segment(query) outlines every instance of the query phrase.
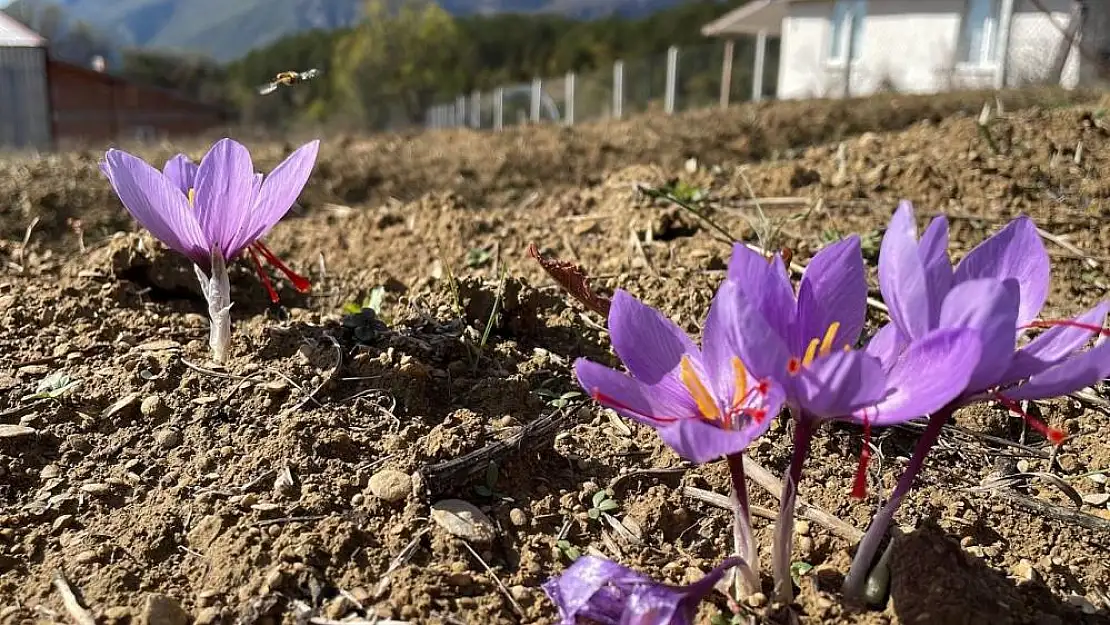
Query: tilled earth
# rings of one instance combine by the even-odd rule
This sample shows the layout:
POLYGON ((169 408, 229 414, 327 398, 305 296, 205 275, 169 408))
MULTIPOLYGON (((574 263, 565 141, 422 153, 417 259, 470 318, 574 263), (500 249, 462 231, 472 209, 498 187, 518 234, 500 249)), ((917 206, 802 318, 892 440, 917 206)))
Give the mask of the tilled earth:
MULTIPOLYGON (((586 267, 600 293, 623 287, 661 309, 696 335, 730 252, 722 234, 691 212, 643 193, 642 187, 668 189, 734 237, 790 249, 799 264, 835 237, 859 232, 873 273, 881 231, 900 198, 914 201, 921 226, 932 213, 950 215, 954 261, 1016 214, 1035 217, 1054 261, 1048 316, 1071 315, 1106 297, 1110 280, 1110 132, 1097 99, 1085 93, 1009 92, 985 131, 974 120, 991 94, 773 104, 568 129, 529 128, 488 135, 461 131, 378 138, 324 137, 320 164, 298 207, 268 237, 267 244, 314 282, 310 294, 284 288, 275 307, 245 261, 234 267, 233 355, 224 367, 208 364, 205 311, 190 267, 135 228, 96 170, 97 151, 2 161, 0 185, 0 619, 10 623, 73 622, 60 588, 69 588, 97 623, 321 623, 391 619, 416 623, 555 623, 557 614, 538 586, 580 553, 600 553, 674 584, 696 579, 731 547, 729 512, 691 494, 728 491, 722 463, 689 467, 644 429, 595 406, 574 385, 569 366, 583 356, 614 364, 603 319, 565 298, 527 252, 528 246, 586 267), (478 517, 450 513, 460 505, 459 499, 479 508, 478 517)), ((838 592, 854 543, 818 522, 798 523, 798 601, 785 607, 754 596, 742 612, 764 623, 1110 623, 1110 450, 1107 394, 1098 388, 1031 408, 1070 436, 1057 450, 999 406, 980 406, 959 412, 896 520, 902 529, 891 550, 890 601, 870 608, 844 605, 838 592)), ((822 427, 801 486, 801 497, 862 531, 905 464, 919 427, 877 431, 869 494, 861 501, 848 494, 863 442, 859 427, 822 427)), ((791 424, 783 418, 750 450, 753 458, 779 476, 788 462, 791 424)), ((296 144, 249 141, 264 172, 296 144)), ((769 595, 770 520, 756 518, 769 595)), ((729 608, 718 595, 703 605, 700 623, 729 608)), ((753 483, 754 503, 774 510, 777 500, 753 483)), ((173 146, 138 149, 160 165, 173 146)))

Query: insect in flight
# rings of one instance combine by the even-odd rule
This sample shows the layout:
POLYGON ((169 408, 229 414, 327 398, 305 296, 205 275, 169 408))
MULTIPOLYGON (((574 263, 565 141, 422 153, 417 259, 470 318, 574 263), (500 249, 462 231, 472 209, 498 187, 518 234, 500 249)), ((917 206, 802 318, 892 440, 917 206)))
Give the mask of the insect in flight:
POLYGON ((279 72, 269 84, 263 86, 258 89, 259 94, 266 95, 276 91, 278 87, 282 85, 289 86, 315 78, 320 74, 320 70, 314 68, 303 72, 291 71, 279 72))

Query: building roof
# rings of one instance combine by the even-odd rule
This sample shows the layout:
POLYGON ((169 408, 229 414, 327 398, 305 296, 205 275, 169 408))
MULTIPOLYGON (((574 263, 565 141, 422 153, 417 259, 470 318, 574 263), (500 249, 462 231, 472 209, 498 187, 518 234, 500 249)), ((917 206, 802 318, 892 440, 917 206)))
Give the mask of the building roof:
POLYGON ((0 47, 43 47, 47 43, 45 39, 13 18, 0 11, 0 47))
POLYGON ((770 35, 776 35, 780 34, 782 22, 787 14, 787 6, 791 0, 752 0, 704 26, 701 31, 704 36, 715 37, 726 37, 736 35, 755 35, 762 31, 770 35))

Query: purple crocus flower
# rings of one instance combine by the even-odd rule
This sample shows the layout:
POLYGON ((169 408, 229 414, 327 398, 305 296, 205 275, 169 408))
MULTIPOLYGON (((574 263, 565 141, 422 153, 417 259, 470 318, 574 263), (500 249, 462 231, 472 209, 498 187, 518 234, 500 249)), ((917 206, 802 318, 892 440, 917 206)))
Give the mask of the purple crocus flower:
POLYGON ((676 586, 661 584, 642 574, 607 559, 587 555, 580 557, 558 577, 554 577, 543 584, 544 591, 558 608, 561 618, 560 625, 580 625, 593 622, 598 625, 693 625, 698 604, 705 598, 728 569, 741 563, 739 558, 727 559, 699 580, 687 586, 676 586))
POLYGON ((1110 375, 1110 345, 1103 323, 1110 307, 1106 300, 1071 320, 1036 320, 1048 295, 1050 262, 1034 223, 1026 216, 1018 217, 969 252, 953 270, 947 255, 948 223, 942 215, 934 218, 918 241, 912 204, 903 200, 893 216, 883 238, 879 260, 879 283, 892 319, 871 339, 866 351, 878 359, 884 370, 897 366, 923 337, 948 328, 974 329, 980 335, 981 351, 964 356, 974 368, 966 383, 944 392, 948 402, 918 416, 930 415, 929 423, 889 501, 876 515, 860 545, 845 583, 845 594, 857 597, 862 591, 869 568, 889 524, 945 424, 955 410, 972 403, 995 399, 1024 418, 1056 444, 1062 442, 1063 434, 1022 412, 1017 402, 1059 396, 1087 387, 1110 375), (1025 333, 1032 328, 1050 328, 1021 346, 1025 333), (1093 334, 1101 334, 1100 342, 1090 349, 1083 349, 1093 334))
POLYGON ((248 150, 236 141, 225 137, 215 143, 197 166, 182 154, 170 159, 162 173, 135 155, 110 148, 100 166, 125 207, 138 222, 166 245, 192 261, 206 298, 212 323, 210 343, 215 361, 224 362, 230 339, 230 293, 226 265, 245 250, 249 251, 272 298, 276 301, 276 295, 258 260, 259 253, 288 276, 298 290, 308 290, 308 281, 292 272, 259 241, 288 211, 307 182, 318 152, 319 141, 309 142, 294 152, 265 177, 255 172, 248 150))
MULTIPOLYGON (((773 569, 778 597, 787 602, 792 596, 789 563, 796 490, 815 427, 824 420, 864 421, 866 433, 871 425, 889 425, 914 418, 950 402, 970 376, 973 365, 967 363, 968 355, 978 356, 978 333, 964 329, 948 329, 927 334, 908 348, 904 356, 888 367, 873 355, 853 349, 865 324, 867 287, 859 238, 853 235, 823 248, 814 256, 802 276, 796 296, 779 254, 769 259, 741 244, 735 244, 727 281, 737 285, 733 306, 738 310, 732 328, 737 352, 753 374, 785 388, 786 402, 795 418, 794 448, 777 521, 773 569), (921 371, 936 372, 930 376, 919 375, 921 371)), ((864 473, 862 461, 856 484, 864 473)))
POLYGON ((707 316, 700 349, 674 322, 621 289, 614 294, 607 321, 613 348, 628 370, 627 374, 581 358, 574 363, 579 383, 597 402, 632 420, 651 426, 679 456, 696 463, 704 463, 725 456, 728 462, 733 482, 736 548, 747 564, 740 569, 751 592, 758 590, 758 554, 751 529, 742 452, 752 441, 765 432, 782 407, 782 389, 752 375, 737 356, 734 330, 736 309, 732 304, 736 286, 726 280, 715 295, 707 316))

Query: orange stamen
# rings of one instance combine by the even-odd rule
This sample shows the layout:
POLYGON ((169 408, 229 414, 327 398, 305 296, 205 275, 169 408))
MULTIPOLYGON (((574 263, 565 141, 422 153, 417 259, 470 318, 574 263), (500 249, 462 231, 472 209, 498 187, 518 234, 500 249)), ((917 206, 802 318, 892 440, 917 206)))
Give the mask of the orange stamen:
POLYGON ((731 360, 731 364, 733 369, 735 386, 733 405, 738 405, 742 403, 746 400, 748 391, 747 386, 747 372, 742 362, 739 358, 734 356, 731 360))
POLYGON ((251 247, 257 249, 267 261, 284 274, 298 292, 304 293, 309 291, 311 284, 309 280, 297 274, 290 269, 271 251, 260 241, 256 241, 251 247))
POLYGON ((1062 443, 1066 437, 1065 433, 1060 429, 1048 426, 1042 421, 1034 417, 1023 410, 1017 402, 1010 398, 1004 396, 999 393, 994 393, 994 397, 999 403, 1012 412, 1022 417, 1025 421, 1031 427, 1040 433, 1054 445, 1058 445, 1062 443))
POLYGON ((717 420, 720 416, 720 412, 716 402, 707 388, 699 378, 695 372, 688 356, 683 356, 680 365, 680 376, 681 380, 691 394, 703 417, 709 420, 717 420))
POLYGON ((867 412, 865 409, 863 413, 864 440, 851 494, 852 498, 861 499, 866 496, 867 478, 867 469, 872 453, 870 446, 871 435, 870 420, 867 412))

